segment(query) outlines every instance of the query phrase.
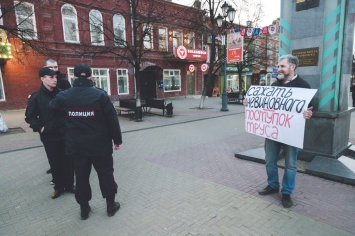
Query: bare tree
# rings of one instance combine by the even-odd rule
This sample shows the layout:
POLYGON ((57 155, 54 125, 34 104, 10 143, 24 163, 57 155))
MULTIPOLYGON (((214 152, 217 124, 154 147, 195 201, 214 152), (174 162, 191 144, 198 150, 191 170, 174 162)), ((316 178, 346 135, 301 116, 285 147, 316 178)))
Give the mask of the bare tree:
MULTIPOLYGON (((153 39, 153 30, 155 25, 164 25, 170 27, 193 29, 194 26, 189 22, 193 19, 197 21, 201 11, 196 8, 196 13, 186 16, 184 10, 185 6, 180 6, 171 7, 171 3, 163 0, 117 0, 109 3, 114 5, 111 10, 100 6, 100 2, 107 4, 105 0, 89 0, 85 2, 74 0, 60 0, 56 2, 71 4, 87 14, 77 14, 78 19, 85 27, 75 28, 71 30, 80 30, 81 35, 91 36, 85 39, 81 39, 80 44, 76 45, 70 53, 74 55, 95 57, 100 55, 105 56, 110 55, 114 57, 117 63, 127 63, 131 66, 130 69, 134 71, 136 107, 136 120, 141 120, 142 116, 141 111, 141 70, 142 60, 149 54, 158 54, 160 53, 149 49, 149 45, 153 39), (113 15, 119 14, 123 19, 124 25, 112 27, 112 22, 106 23, 100 18, 101 14, 108 14, 112 20, 113 15), (95 14, 94 8, 100 14, 95 14), (87 6, 95 6, 93 9, 87 6), (100 45, 100 47, 95 47, 95 45, 100 45)), ((0 19, 6 18, 6 24, 0 24, 0 30, 6 33, 7 39, 12 42, 15 56, 19 55, 18 59, 25 59, 24 53, 28 53, 33 51, 37 52, 41 55, 47 55, 56 58, 62 54, 61 50, 56 48, 57 43, 53 40, 46 38, 45 32, 39 31, 33 27, 34 14, 41 13, 38 8, 42 3, 42 1, 36 0, 34 4, 29 4, 25 1, 20 1, 5 0, 1 2, 1 10, 0 19)), ((71 14, 76 14, 69 8, 65 8, 71 14)), ((162 53, 156 57, 162 57, 162 53)))
MULTIPOLYGON (((218 50, 224 47, 223 43, 221 43, 219 35, 223 35, 223 29, 218 28, 216 19, 218 14, 221 12, 221 7, 224 1, 225 0, 204 0, 202 3, 202 7, 205 11, 205 15, 202 22, 194 22, 201 31, 207 34, 207 37, 210 37, 210 58, 209 67, 206 78, 206 81, 203 89, 199 108, 203 109, 206 96, 214 75, 220 71, 223 65, 226 55, 223 55, 223 50, 218 50)), ((241 29, 253 26, 258 27, 263 14, 261 2, 260 0, 231 0, 232 7, 236 9, 236 17, 233 23, 229 23, 229 30, 240 31, 241 29), (246 25, 246 21, 251 21, 250 26, 246 25)), ((243 61, 235 63, 239 77, 239 93, 243 95, 242 86, 242 73, 245 68, 254 66, 259 64, 259 62, 267 60, 267 55, 264 50, 271 50, 264 48, 256 47, 255 41, 258 36, 253 34, 250 36, 244 36, 244 48, 243 61)))

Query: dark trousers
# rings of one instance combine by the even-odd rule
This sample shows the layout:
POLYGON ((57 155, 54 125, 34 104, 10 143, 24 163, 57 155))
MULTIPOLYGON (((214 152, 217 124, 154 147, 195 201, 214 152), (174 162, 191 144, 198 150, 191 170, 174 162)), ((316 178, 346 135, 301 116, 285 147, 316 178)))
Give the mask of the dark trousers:
POLYGON ((64 190, 64 188, 72 188, 74 185, 74 171, 72 162, 70 158, 65 155, 65 140, 58 140, 54 141, 42 141, 52 170, 52 174, 54 185, 55 183, 54 190, 64 190))
POLYGON ((98 175, 100 188, 103 198, 114 197, 117 192, 117 185, 114 178, 113 171, 114 173, 113 162, 113 156, 101 156, 99 157, 73 157, 74 168, 75 172, 76 180, 76 188, 75 195, 76 201, 80 204, 85 204, 89 202, 92 197, 92 193, 89 180, 92 167, 93 165, 98 175))

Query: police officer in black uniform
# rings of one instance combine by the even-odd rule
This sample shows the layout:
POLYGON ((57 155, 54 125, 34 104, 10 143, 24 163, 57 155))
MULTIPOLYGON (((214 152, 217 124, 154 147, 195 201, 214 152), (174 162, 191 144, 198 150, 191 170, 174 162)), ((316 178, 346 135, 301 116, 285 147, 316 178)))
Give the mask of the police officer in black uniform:
POLYGON ((70 160, 65 154, 65 128, 64 119, 60 111, 54 111, 49 109, 49 102, 61 91, 55 86, 57 85, 56 72, 46 67, 39 70, 39 76, 42 82, 40 88, 29 96, 27 108, 25 114, 25 121, 29 123, 34 132, 38 132, 40 134, 40 138, 44 146, 52 171, 53 182, 55 183, 54 188, 54 192, 51 194, 53 199, 57 198, 65 191, 73 193, 76 191, 73 185, 74 181, 74 175, 70 170, 70 160))
POLYGON ((76 201, 80 204, 81 214, 81 219, 86 220, 91 210, 89 203, 92 197, 92 194, 89 179, 92 166, 94 167, 98 175, 100 187, 103 198, 106 198, 108 216, 112 216, 117 212, 120 207, 119 203, 115 201, 115 196, 117 192, 117 185, 114 178, 113 157, 113 145, 115 150, 119 149, 122 142, 122 136, 118 118, 112 103, 108 95, 104 90, 94 87, 91 78, 91 68, 84 64, 75 65, 74 74, 76 78, 73 83, 73 87, 67 90, 60 92, 51 103, 51 107, 63 110, 65 111, 65 122, 67 130, 66 137, 66 154, 72 158, 74 165, 76 180, 76 190, 75 195, 76 201))

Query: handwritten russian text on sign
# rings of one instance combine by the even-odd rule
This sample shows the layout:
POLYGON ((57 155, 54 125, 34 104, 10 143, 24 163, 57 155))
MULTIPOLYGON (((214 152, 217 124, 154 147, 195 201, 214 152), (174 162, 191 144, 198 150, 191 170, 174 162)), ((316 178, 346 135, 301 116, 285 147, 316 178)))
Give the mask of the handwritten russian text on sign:
POLYGON ((296 147, 303 148, 305 121, 303 113, 308 107, 308 105, 315 94, 317 90, 315 89, 294 88, 270 86, 251 86, 246 95, 248 103, 245 110, 245 127, 247 132, 296 147))

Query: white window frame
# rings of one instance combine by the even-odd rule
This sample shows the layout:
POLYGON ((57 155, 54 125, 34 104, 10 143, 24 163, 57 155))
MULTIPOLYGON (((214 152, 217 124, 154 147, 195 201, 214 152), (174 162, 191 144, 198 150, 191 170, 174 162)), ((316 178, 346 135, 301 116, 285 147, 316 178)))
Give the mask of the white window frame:
POLYGON ((114 42, 115 46, 120 47, 124 47, 126 44, 126 34, 125 23, 125 19, 121 14, 117 13, 113 16, 113 20, 114 38, 114 42), (120 31, 122 31, 122 35, 118 35, 119 30, 120 31), (121 42, 123 43, 120 43, 121 42))
POLYGON ((189 32, 188 34, 187 32, 186 46, 189 48, 195 49, 195 33, 193 32, 189 32))
MULTIPOLYGON (((164 69, 163 72, 163 80, 164 92, 177 92, 181 91, 181 70, 177 69, 164 69), (179 88, 177 89, 171 89, 172 85, 173 85, 172 80, 177 80, 179 88), (172 81, 167 81, 167 80, 171 80, 172 81)), ((176 84, 175 82, 174 84, 176 84)))
POLYGON ((175 48, 183 45, 183 32, 181 31, 173 31, 173 47, 175 51, 175 48))
POLYGON ((125 95, 129 94, 129 80, 128 69, 120 68, 119 67, 116 71, 117 79, 117 89, 118 95, 125 95), (127 82, 125 84, 126 88, 126 92, 120 93, 120 86, 119 82, 120 78, 121 78, 127 82), (119 72, 125 72, 120 74, 119 73, 119 72))
POLYGON ((0 17, 1 15, 0 20, 0 25, 3 25, 3 18, 1 5, 0 3, 0 17))
POLYGON ((17 26, 19 30, 18 29, 18 34, 27 39, 38 39, 37 33, 36 22, 35 14, 34 10, 34 6, 32 3, 24 2, 14 1, 16 20, 17 26), (29 14, 19 14, 22 13, 18 11, 18 7, 22 7, 20 6, 25 6, 31 8, 32 12, 29 14))
POLYGON ((78 21, 77 16, 77 12, 75 8, 72 5, 68 4, 64 4, 61 9, 62 22, 63 32, 64 41, 70 43, 80 43, 79 36, 78 21), (72 12, 75 15, 64 15, 63 13, 63 9, 66 7, 71 8, 72 12), (75 29, 66 29, 66 22, 72 24, 70 25, 75 27, 75 29), (66 35, 71 36, 71 38, 68 39, 66 35), (74 38, 75 36, 75 39, 70 39, 73 38, 74 38))
POLYGON ((109 94, 107 95, 111 95, 110 83, 110 79, 109 68, 91 68, 92 70, 92 79, 95 83, 95 86, 104 90, 109 94), (107 89, 103 88, 102 85, 102 79, 103 75, 95 75, 96 70, 97 71, 106 71, 107 77, 107 89))
POLYGON ((0 69, 0 95, 3 95, 1 96, 0 97, 0 101, 5 101, 6 99, 5 94, 5 90, 4 88, 2 75, 1 68, 0 69))
POLYGON ((168 29, 166 28, 162 28, 162 27, 158 29, 159 39, 159 50, 162 51, 168 51, 168 29))
POLYGON ((75 78, 74 77, 74 67, 67 67, 67 72, 68 80, 72 86, 73 83, 75 78))
POLYGON ((103 20, 101 12, 100 12, 97 10, 94 9, 89 12, 90 32, 92 45, 96 45, 100 46, 105 45, 104 39, 103 26, 103 20))
POLYGON ((209 45, 204 45, 204 50, 206 50, 207 54, 207 56, 206 63, 210 63, 211 54, 210 47, 209 45))
POLYGON ((145 24, 142 29, 142 34, 144 34, 146 32, 145 36, 143 38, 143 44, 145 49, 152 50, 153 48, 153 27, 151 25, 145 24))

